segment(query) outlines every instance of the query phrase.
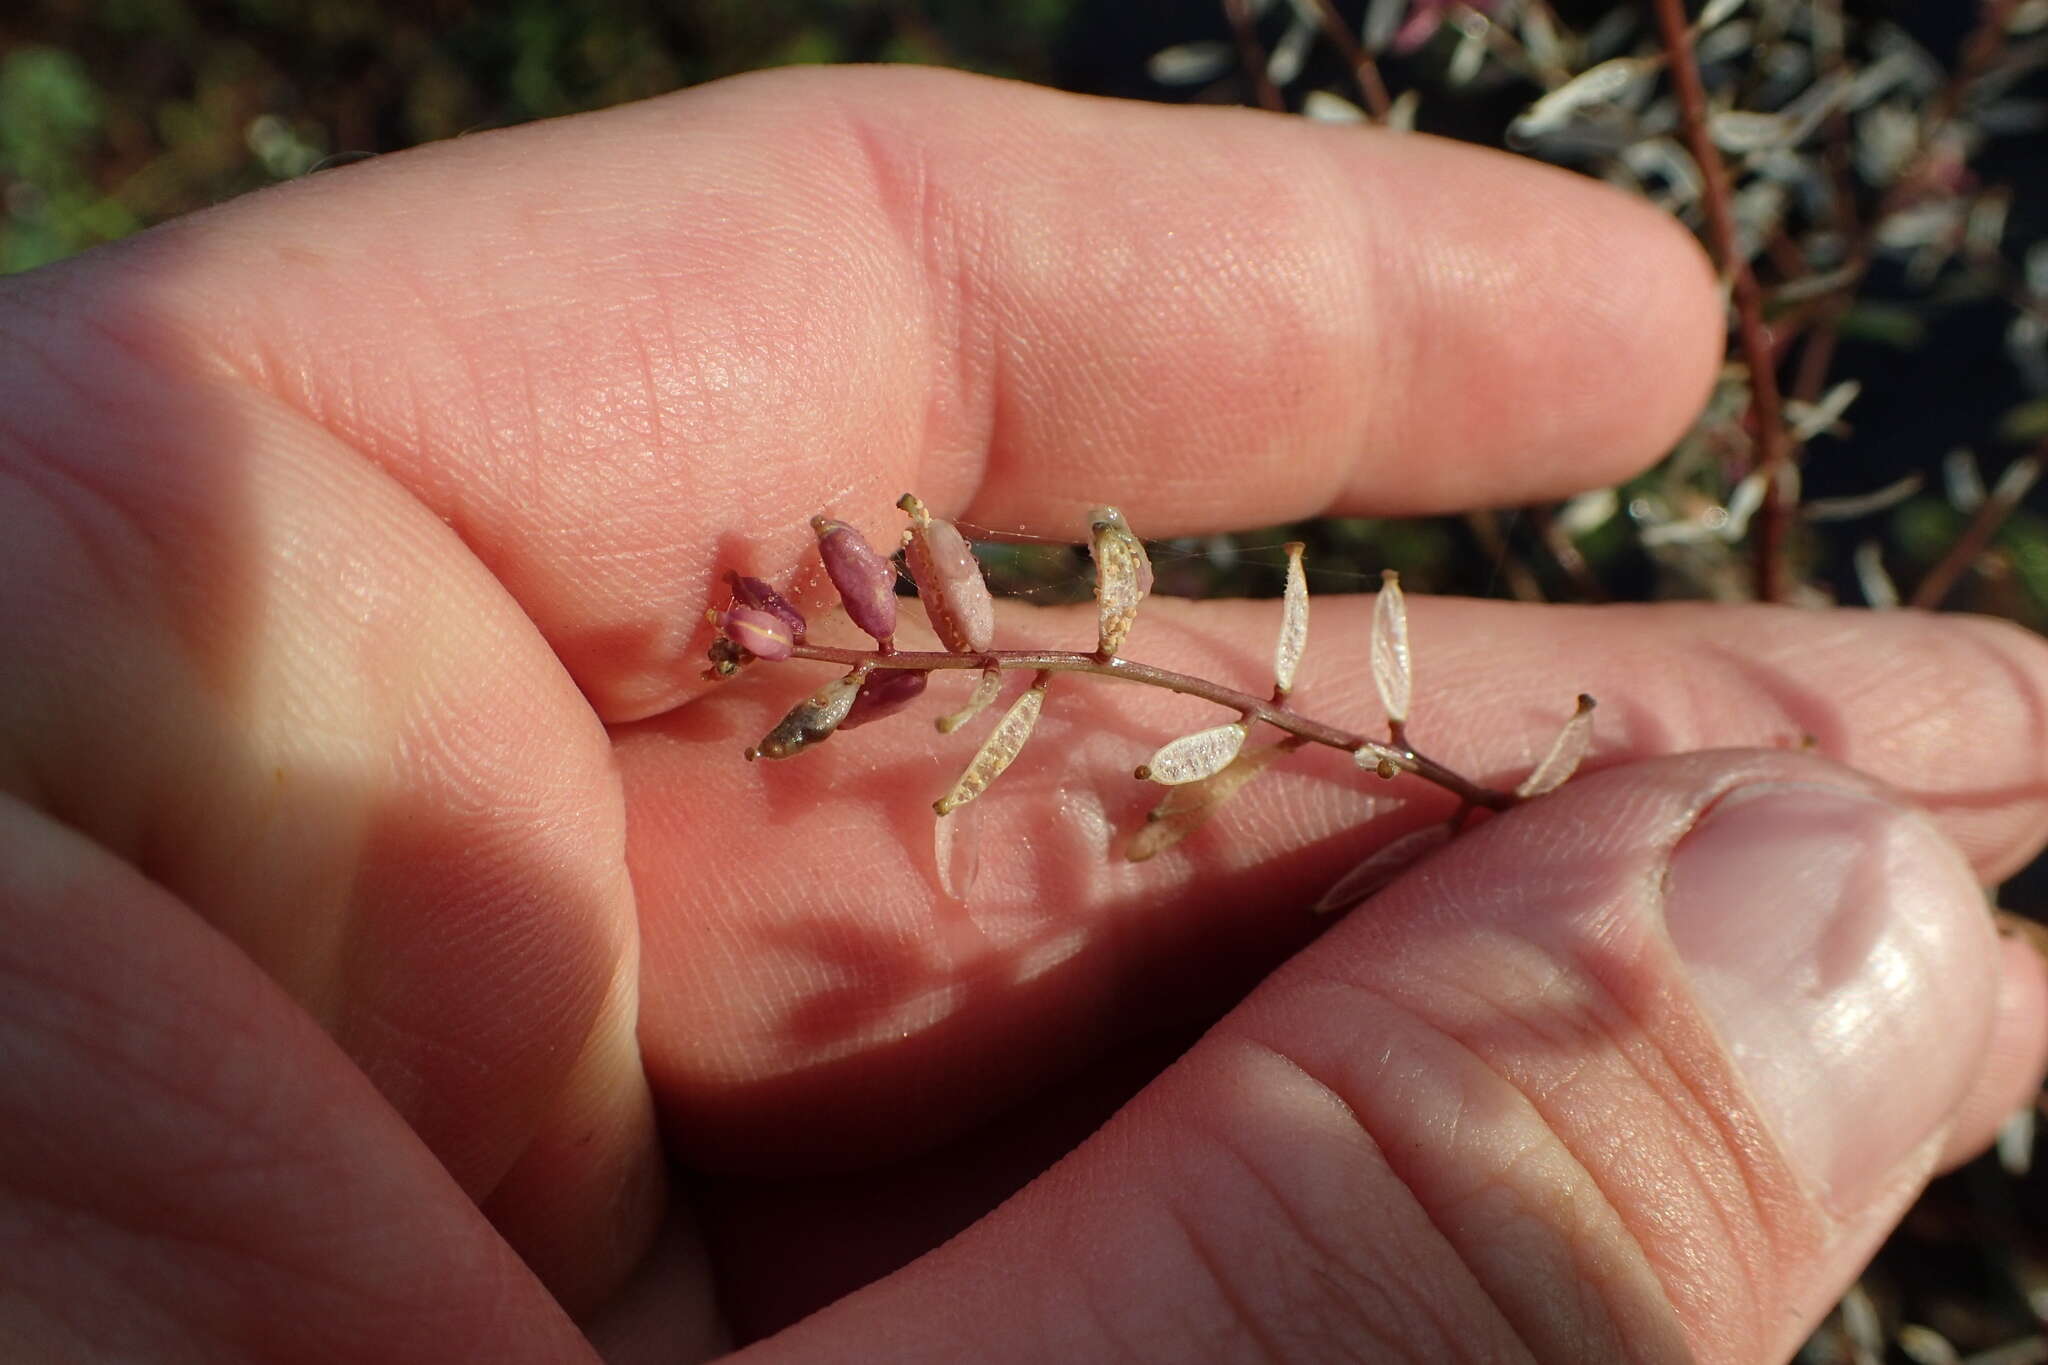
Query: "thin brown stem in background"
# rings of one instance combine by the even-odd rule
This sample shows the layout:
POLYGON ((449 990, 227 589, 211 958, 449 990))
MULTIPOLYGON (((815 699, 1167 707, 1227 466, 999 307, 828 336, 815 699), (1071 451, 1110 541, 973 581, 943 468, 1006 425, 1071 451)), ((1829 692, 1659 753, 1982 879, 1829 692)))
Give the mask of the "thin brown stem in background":
POLYGON ((1224 6, 1238 47, 1241 64, 1253 83, 1260 107, 1273 112, 1285 112, 1285 104, 1267 71, 1268 57, 1257 37, 1247 0, 1224 0, 1224 6))
POLYGON ((2037 480, 2042 462, 2048 459, 2048 442, 2035 452, 2007 469, 1954 544, 1917 587, 1908 604, 1917 608, 1934 609, 1943 603, 1966 572, 1973 567, 1994 536, 2037 480))
POLYGON ((1391 98, 1374 58, 1351 32, 1333 0, 1315 0, 1324 33, 1338 50, 1351 72, 1367 109, 1376 122, 1385 123, 1392 108, 1391 98))
POLYGON ((1770 338, 1763 319, 1762 295, 1754 274, 1740 257, 1733 211, 1733 197, 1727 170, 1709 133, 1707 98, 1691 48, 1691 35, 1682 0, 1651 0, 1665 45, 1685 141, 1701 173, 1709 247, 1718 270, 1728 282, 1736 314, 1739 347, 1750 376, 1751 415, 1758 448, 1754 467, 1765 474, 1765 494, 1757 515, 1756 592, 1761 601, 1788 601, 1792 585, 1785 549, 1793 511, 1788 494, 1789 449, 1770 338))

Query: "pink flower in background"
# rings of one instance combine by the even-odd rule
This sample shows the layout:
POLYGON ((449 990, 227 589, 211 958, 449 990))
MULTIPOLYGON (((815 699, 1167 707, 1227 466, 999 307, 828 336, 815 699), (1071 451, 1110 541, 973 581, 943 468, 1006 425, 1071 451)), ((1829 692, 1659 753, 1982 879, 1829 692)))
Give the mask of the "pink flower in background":
POLYGON ((1461 3, 1482 13, 1489 13, 1497 7, 1499 0, 1413 0, 1405 19, 1390 41, 1391 50, 1402 55, 1412 52, 1432 38, 1451 10, 1461 3))

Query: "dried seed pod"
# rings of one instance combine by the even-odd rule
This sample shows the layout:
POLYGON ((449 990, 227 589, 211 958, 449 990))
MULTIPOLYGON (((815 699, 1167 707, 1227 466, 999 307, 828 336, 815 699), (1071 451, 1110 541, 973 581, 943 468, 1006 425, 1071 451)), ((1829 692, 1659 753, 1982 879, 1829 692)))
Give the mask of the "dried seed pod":
POLYGON ((1040 671, 1030 687, 1015 700, 984 742, 952 789, 933 805, 941 817, 975 799, 1011 764, 1028 738, 1038 718, 1051 675, 1040 671))
POLYGON ((1434 850, 1449 841, 1453 830, 1448 823, 1437 823, 1413 830, 1382 847, 1341 878, 1313 907, 1312 913, 1325 914, 1350 908, 1375 894, 1434 850))
POLYGON ((845 731, 884 718, 901 710, 919 697, 925 690, 930 675, 923 670, 877 668, 861 685, 852 706, 838 728, 845 731))
POLYGON ((748 607, 734 607, 726 611, 709 613, 709 618, 723 636, 757 658, 770 661, 786 660, 792 652, 792 635, 785 621, 769 611, 748 607))
POLYGON ((896 621, 895 570, 890 561, 876 552, 852 525, 822 514, 813 518, 811 524, 818 538, 821 559, 853 622, 887 649, 892 647, 896 621))
POLYGON ((1412 692, 1412 663, 1404 599, 1396 572, 1387 569, 1383 574, 1383 586, 1375 601, 1371 631, 1371 661, 1375 685, 1390 721, 1397 726, 1406 723, 1412 692))
POLYGON ((1096 596, 1099 608, 1099 655, 1112 658, 1129 634, 1138 606, 1153 586, 1152 568, 1142 544, 1127 526, 1121 513, 1113 507, 1098 507, 1091 512, 1091 547, 1096 566, 1096 596))
POLYGON ((1592 736, 1592 718, 1595 702, 1590 695, 1580 694, 1575 712, 1562 728, 1545 756, 1515 790, 1515 795, 1524 798, 1538 796, 1555 789, 1573 775, 1590 747, 1592 736))
POLYGON ((934 863, 940 889, 948 898, 963 902, 968 899, 979 872, 981 806, 970 804, 938 816, 934 821, 933 836, 934 863))
POLYGON ((770 613, 782 621, 788 628, 793 639, 801 641, 807 628, 807 623, 801 612, 761 579, 741 575, 734 571, 727 571, 726 577, 738 605, 770 613))
POLYGON ((1213 776, 1231 762, 1241 749, 1249 729, 1248 722, 1239 721, 1185 735, 1161 747, 1133 774, 1139 779, 1172 786, 1195 782, 1213 776))
POLYGON ((1170 788, 1162 802, 1147 816, 1147 823, 1134 834, 1124 850, 1127 861, 1145 861, 1180 842, 1207 821, 1218 808, 1263 771, 1278 757, 1300 747, 1303 741, 1291 737, 1280 742, 1241 751, 1229 764, 1209 778, 1170 788))
POLYGON ((940 733, 950 733, 970 721, 994 701, 1000 689, 1002 676, 1000 669, 989 668, 982 671, 974 693, 962 708, 938 719, 934 724, 940 733))
POLYGON ((993 645, 994 604, 980 566, 964 537, 950 521, 932 518, 916 495, 907 493, 897 503, 909 516, 911 523, 905 559, 929 619, 943 647, 951 653, 984 653, 993 645))
POLYGON ((743 751, 749 762, 756 758, 783 759, 827 738, 841 725, 852 706, 866 674, 864 668, 834 680, 792 709, 760 743, 743 751))
POLYGON ((1300 542, 1290 542, 1283 547, 1287 556, 1287 569, 1283 600, 1283 620, 1275 651, 1275 697, 1282 700, 1292 691, 1297 667, 1305 649, 1309 620, 1309 600, 1303 564, 1304 545, 1300 542))

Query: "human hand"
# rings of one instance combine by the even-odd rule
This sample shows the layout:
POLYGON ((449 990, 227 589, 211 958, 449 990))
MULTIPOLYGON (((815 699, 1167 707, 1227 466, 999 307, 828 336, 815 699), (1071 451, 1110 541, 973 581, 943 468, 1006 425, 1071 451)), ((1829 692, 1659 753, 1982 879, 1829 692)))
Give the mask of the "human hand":
MULTIPOLYGON (((904 488, 972 522, 1066 536, 1086 503, 1111 500, 1160 537, 1328 512, 1402 514, 1554 497, 1621 478, 1669 445, 1707 388, 1721 327, 1707 268, 1674 226, 1567 174, 1448 144, 1229 112, 1121 106, 931 72, 839 70, 749 78, 630 108, 442 145, 273 190, 0 288, 0 452, 10 533, 0 551, 0 773, 0 1338, 13 1358, 400 1360, 688 1357, 793 1321, 758 1360, 1518 1358, 1769 1360, 1786 1356, 1935 1168, 1976 1148, 2039 1077, 2047 1012, 2038 964, 1993 936, 1978 892, 2041 845, 2048 655, 2020 631, 1968 619, 1681 606, 1595 610, 1416 601, 1417 731, 1468 772, 1525 767, 1576 690, 1602 698, 1599 770, 1470 834, 1317 940, 1300 908, 1371 846, 1442 812, 1429 789, 1362 787, 1339 758, 1301 755, 1175 855, 1133 868, 1108 853, 1148 802, 1128 770, 1191 715, 1184 700, 1075 679, 996 793, 977 898, 962 908, 932 890, 926 804, 964 754, 899 720, 772 769, 737 756, 812 679, 797 667, 705 695, 700 614, 726 567, 782 578, 821 508, 877 528, 904 488), (1128 1105, 1047 1175, 1038 1170, 1131 1089, 1128 1105), (1152 1055, 1223 1019, 1149 1085, 1152 1055), (1022 1192, 942 1250, 910 1260, 1018 1186, 1022 1192), (1809 733, 1826 759, 1766 751, 1809 733)), ((1272 635, 1272 605, 1152 601, 1128 652, 1196 672, 1255 671, 1272 635)), ((1364 603, 1319 599, 1301 706, 1370 723, 1364 603)), ((1090 639, 1092 617, 1011 607, 1005 638, 1090 639)))

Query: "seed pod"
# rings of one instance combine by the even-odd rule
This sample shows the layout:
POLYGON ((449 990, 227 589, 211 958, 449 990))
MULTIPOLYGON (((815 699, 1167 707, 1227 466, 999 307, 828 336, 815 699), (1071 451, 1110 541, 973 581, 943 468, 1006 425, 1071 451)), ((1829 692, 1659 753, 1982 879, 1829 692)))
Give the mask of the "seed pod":
POLYGON ((944 648, 952 653, 984 653, 993 645, 994 605, 980 566, 966 540, 951 522, 932 518, 917 496, 907 493, 897 503, 910 516, 911 528, 906 549, 906 562, 933 628, 944 648))
POLYGON ((1236 757, 1246 738, 1249 727, 1245 721, 1239 721, 1185 735, 1161 747, 1135 773, 1136 778, 1170 786, 1196 782, 1215 775, 1236 757))
POLYGON ((975 799, 1009 766, 1025 743, 1037 721, 1051 674, 1040 672, 1030 687, 1014 701, 980 748, 952 789, 934 804, 935 811, 942 817, 975 799))
POLYGON ((1449 841, 1453 830, 1448 823, 1439 822, 1413 830, 1382 847, 1342 877, 1312 908, 1312 914, 1327 914, 1350 908, 1380 891, 1431 852, 1449 841))
POLYGON ((933 829, 933 851, 938 883, 942 893, 956 901, 965 902, 971 893, 979 871, 980 829, 981 806, 970 804, 936 817, 933 829))
POLYGON ((776 661, 788 658, 792 651, 792 639, 790 629, 784 620, 769 611, 747 607, 735 607, 723 612, 710 612, 710 618, 725 638, 739 645, 748 653, 763 660, 776 661))
POLYGON ((951 733, 971 720, 995 700, 1001 686, 1002 674, 998 668, 983 669, 975 690, 968 701, 957 711, 939 718, 934 724, 941 734, 951 733))
POLYGON ((1147 823, 1132 836, 1124 851, 1127 861, 1142 862, 1176 845, 1201 826, 1226 802, 1277 758, 1300 747, 1302 741, 1291 739, 1243 750, 1229 764, 1210 777, 1170 788, 1161 803, 1147 815, 1147 823))
POLYGON ((1298 663, 1305 649, 1309 619, 1309 599, 1303 565, 1304 544, 1290 541, 1284 548, 1287 555, 1287 570, 1283 600, 1283 620, 1275 651, 1275 699, 1283 699, 1291 692, 1298 663))
POLYGON ((930 674, 923 670, 895 669, 876 669, 861 686, 852 706, 838 728, 842 730, 851 729, 891 715, 907 706, 924 692, 930 674))
POLYGON ((1580 694, 1575 712, 1560 731, 1546 755, 1515 789, 1515 796, 1526 798, 1542 795, 1561 785, 1573 775, 1590 747, 1592 736, 1592 714, 1596 703, 1590 695, 1580 694))
POLYGON ((1098 507, 1091 512, 1091 546, 1096 565, 1096 593, 1099 609, 1099 655, 1112 658, 1129 634, 1138 606, 1154 585, 1150 563, 1142 544, 1127 526, 1121 513, 1113 507, 1098 507))
POLYGON ((763 580, 728 571, 726 577, 738 605, 770 613, 782 621, 788 628, 793 639, 801 641, 807 628, 806 620, 798 610, 763 580))
POLYGON ((887 648, 891 648, 896 624, 895 570, 891 562, 877 553, 851 524, 819 514, 810 523, 819 540, 820 555, 829 576, 855 624, 887 648))
POLYGON ((757 758, 783 759, 827 738, 842 724, 855 699, 865 673, 857 671, 832 682, 794 707, 760 743, 743 751, 749 762, 757 758))
POLYGON ((1371 661, 1375 685, 1390 721, 1396 725, 1405 724, 1412 695, 1412 662, 1404 599, 1396 572, 1387 569, 1383 574, 1383 585, 1375 601, 1371 629, 1371 661))

